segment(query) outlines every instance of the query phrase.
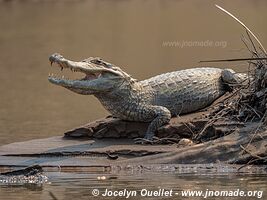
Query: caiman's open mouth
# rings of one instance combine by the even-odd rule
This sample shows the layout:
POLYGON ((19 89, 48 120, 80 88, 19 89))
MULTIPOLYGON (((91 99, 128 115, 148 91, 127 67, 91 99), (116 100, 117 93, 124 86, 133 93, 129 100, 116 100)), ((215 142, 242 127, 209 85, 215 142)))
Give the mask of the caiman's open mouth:
MULTIPOLYGON (((80 72, 84 74, 85 74, 84 78, 78 79, 71 79, 74 80, 85 81, 97 79, 101 77, 102 75, 102 73, 100 72, 91 73, 80 71, 82 70, 71 68, 73 67, 68 68, 73 72, 80 72)), ((59 76, 57 74, 49 73, 49 78, 52 79, 65 80, 69 80, 70 78, 63 76, 65 75, 59 76)), ((67 67, 63 67, 62 63, 55 62, 51 62, 51 66, 55 65, 53 64, 55 63, 57 67, 59 67, 62 72, 64 68, 65 68, 67 67)))
POLYGON ((75 72, 80 72, 86 75, 82 78, 76 79, 70 79, 63 75, 61 76, 55 75, 57 74, 50 73, 48 77, 49 81, 50 81, 53 83, 58 84, 63 81, 89 81, 97 79, 102 77, 103 72, 104 71, 92 69, 94 70, 88 70, 86 66, 86 63, 80 62, 79 63, 85 64, 78 67, 74 67, 75 63, 77 63, 78 62, 71 61, 64 59, 61 55, 57 54, 53 54, 55 55, 50 56, 49 60, 51 64, 51 66, 54 66, 55 65, 61 69, 61 71, 66 68, 70 69, 70 71, 75 72))
POLYGON ((114 86, 123 82, 128 78, 131 79, 130 77, 126 75, 120 68, 113 65, 99 58, 90 57, 78 62, 66 59, 62 55, 55 53, 48 58, 52 66, 55 64, 56 67, 62 71, 66 68, 67 69, 64 74, 70 77, 75 77, 75 79, 71 78, 72 79, 64 78, 67 76, 58 76, 53 74, 49 74, 48 81, 56 85, 62 86, 66 88, 81 94, 92 94, 92 91, 97 91, 101 90, 103 91, 107 91, 114 87, 114 86), (73 72, 78 72, 76 73, 70 73, 73 72))

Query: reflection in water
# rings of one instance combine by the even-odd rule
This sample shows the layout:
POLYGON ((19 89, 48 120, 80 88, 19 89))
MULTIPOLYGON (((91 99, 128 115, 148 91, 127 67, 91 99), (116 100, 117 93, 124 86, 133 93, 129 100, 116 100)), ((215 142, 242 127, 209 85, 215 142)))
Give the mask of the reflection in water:
MULTIPOLYGON (((120 197, 114 197, 114 191, 126 191, 131 192, 132 196, 127 199, 140 199, 141 191, 145 194, 144 190, 151 191, 156 191, 163 190, 168 191, 173 190, 172 195, 165 199, 186 199, 185 197, 181 197, 183 191, 190 191, 194 190, 199 191, 203 191, 202 196, 206 195, 206 192, 211 191, 210 194, 214 191, 245 191, 243 192, 253 191, 254 195, 251 197, 246 197, 246 199, 260 199, 266 195, 266 183, 267 177, 263 175, 252 175, 243 174, 236 175, 232 174, 228 175, 216 175, 208 174, 204 175, 200 174, 178 174, 177 172, 169 173, 130 173, 130 172, 123 174, 94 174, 78 173, 74 174, 70 173, 64 173, 52 172, 48 174, 50 178, 51 183, 42 185, 42 190, 34 190, 33 187, 28 188, 23 186, 19 187, 12 187, 0 186, 0 192, 3 197, 10 197, 7 199, 18 199, 18 192, 21 197, 26 196, 29 198, 44 199, 52 195, 59 199, 89 199, 93 197, 92 193, 94 189, 99 189, 99 196, 93 199, 126 199, 127 192, 124 192, 124 196, 120 197), (106 192, 106 190, 113 193, 113 197, 102 197, 106 192), (9 194, 11 188, 13 193, 9 194), (134 193, 132 193, 136 191, 136 197, 134 193)), ((162 199, 162 197, 151 197, 151 199, 162 199)), ((245 199, 243 197, 234 197, 234 199, 245 199)), ((203 199, 203 197, 195 197, 192 199, 203 199)), ((212 199, 215 197, 207 197, 207 199, 212 199)), ((148 197, 143 199, 149 199, 148 197)), ((219 199, 223 198, 217 197, 219 199)))

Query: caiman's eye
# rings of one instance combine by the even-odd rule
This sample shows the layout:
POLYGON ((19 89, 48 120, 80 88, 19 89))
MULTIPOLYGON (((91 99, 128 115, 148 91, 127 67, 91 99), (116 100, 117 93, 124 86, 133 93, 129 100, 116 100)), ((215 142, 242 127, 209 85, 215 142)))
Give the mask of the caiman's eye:
POLYGON ((91 60, 92 63, 100 65, 103 63, 101 59, 95 59, 91 60))
POLYGON ((96 65, 101 65, 105 67, 109 68, 113 67, 111 66, 113 65, 104 61, 100 58, 95 59, 91 60, 91 63, 98 64, 96 65))

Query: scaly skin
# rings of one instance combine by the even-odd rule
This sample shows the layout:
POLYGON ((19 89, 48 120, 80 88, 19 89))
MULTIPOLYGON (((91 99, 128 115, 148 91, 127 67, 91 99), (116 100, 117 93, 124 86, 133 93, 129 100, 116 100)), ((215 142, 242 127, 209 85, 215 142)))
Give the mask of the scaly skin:
POLYGON ((53 54, 49 59, 51 63, 55 63, 63 69, 66 68, 84 73, 86 77, 80 80, 69 80, 62 78, 57 78, 53 76, 49 76, 49 81, 54 84, 59 85, 79 94, 88 95, 93 95, 98 98, 104 107, 115 117, 125 120, 143 122, 151 122, 145 135, 145 139, 151 140, 159 127, 169 122, 171 117, 191 112, 197 111, 208 106, 215 100, 226 92, 224 85, 225 82, 236 82, 238 77, 234 75, 232 70, 226 70, 215 68, 200 68, 190 69, 172 72, 156 76, 146 80, 140 81, 135 80, 131 76, 124 72, 118 67, 104 61, 99 58, 89 58, 80 62, 74 62, 66 59, 62 56, 58 54, 53 54))

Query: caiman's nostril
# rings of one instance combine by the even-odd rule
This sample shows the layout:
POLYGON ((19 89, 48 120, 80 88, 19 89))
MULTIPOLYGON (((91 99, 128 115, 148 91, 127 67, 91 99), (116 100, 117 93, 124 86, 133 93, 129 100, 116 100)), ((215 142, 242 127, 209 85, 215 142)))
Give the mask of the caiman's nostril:
POLYGON ((49 60, 51 64, 52 66, 52 64, 55 60, 54 56, 52 54, 49 58, 49 60))
POLYGON ((52 54, 49 58, 49 60, 51 64, 51 67, 53 63, 57 61, 56 60, 57 58, 53 55, 52 54))
POLYGON ((58 60, 63 58, 63 56, 58 53, 56 53, 52 54, 49 58, 49 61, 52 63, 57 61, 58 60))

